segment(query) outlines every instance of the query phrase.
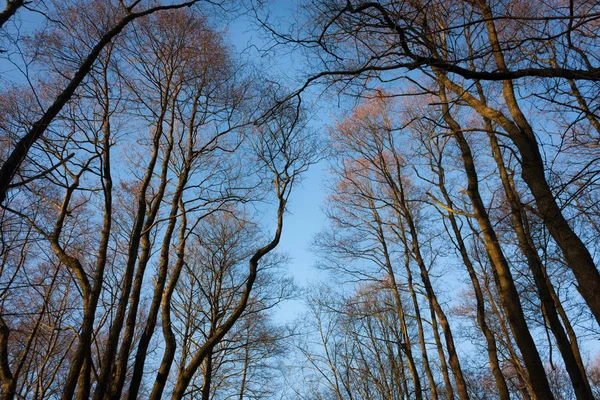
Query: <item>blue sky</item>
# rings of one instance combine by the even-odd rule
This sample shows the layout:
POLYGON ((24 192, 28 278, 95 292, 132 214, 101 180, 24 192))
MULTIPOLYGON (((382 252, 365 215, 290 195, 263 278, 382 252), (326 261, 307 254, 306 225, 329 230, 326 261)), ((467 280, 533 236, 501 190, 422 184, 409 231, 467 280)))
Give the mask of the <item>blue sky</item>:
MULTIPOLYGON (((290 258, 288 271, 300 287, 304 288, 325 278, 326 274, 315 268, 316 256, 310 249, 311 243, 315 235, 325 227, 326 222, 322 207, 326 194, 324 187, 324 182, 327 176, 327 162, 323 161, 310 168, 292 194, 288 207, 288 213, 284 222, 284 229, 278 251, 287 254, 290 258)), ((282 84, 293 89, 303 83, 302 60, 297 60, 282 49, 273 49, 266 54, 258 50, 265 49, 268 45, 263 39, 264 33, 257 32, 251 21, 252 15, 245 15, 228 24, 227 29, 231 42, 242 57, 267 68, 274 77, 282 80, 282 84)), ((283 27, 294 22, 295 16, 296 0, 274 0, 267 5, 270 15, 283 27)), ((327 126, 332 120, 332 113, 336 112, 335 108, 321 100, 312 111, 311 129, 318 135, 325 137, 327 126)), ((282 304, 276 318, 287 322, 297 317, 304 310, 303 301, 300 299, 282 304)), ((308 91, 303 98, 306 102, 315 102, 315 93, 308 91)))

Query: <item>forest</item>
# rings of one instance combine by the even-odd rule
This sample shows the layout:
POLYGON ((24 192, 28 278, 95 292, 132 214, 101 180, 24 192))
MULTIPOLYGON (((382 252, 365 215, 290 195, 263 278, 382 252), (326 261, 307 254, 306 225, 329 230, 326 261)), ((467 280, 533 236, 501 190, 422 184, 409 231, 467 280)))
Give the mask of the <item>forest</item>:
POLYGON ((600 400, 600 0, 4 0, 0 6, 0 400, 32 399, 373 400, 600 400), (299 195, 320 200, 320 215, 307 216, 299 195), (317 232, 307 232, 290 217, 322 221, 317 232), (282 244, 291 233, 312 243, 308 249, 282 244), (311 252, 314 266, 293 260, 300 251, 311 252), (309 189, 305 182, 313 179, 321 190, 309 189))

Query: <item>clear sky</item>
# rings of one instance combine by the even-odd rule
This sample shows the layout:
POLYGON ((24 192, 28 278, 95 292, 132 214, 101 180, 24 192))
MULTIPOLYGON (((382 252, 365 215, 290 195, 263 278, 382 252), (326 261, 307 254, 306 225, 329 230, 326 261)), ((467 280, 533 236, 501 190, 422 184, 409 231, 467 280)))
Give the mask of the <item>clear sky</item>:
MULTIPOLYGON (((325 196, 324 182, 327 172, 327 162, 323 161, 310 168, 304 176, 301 184, 295 188, 288 205, 288 213, 284 222, 284 229, 278 251, 290 256, 289 273, 301 288, 324 279, 326 274, 315 268, 316 257, 309 248, 315 235, 325 227, 325 217, 322 207, 325 196)), ((242 53, 242 57, 267 68, 274 78, 280 79, 282 84, 293 90, 302 83, 303 75, 301 60, 294 60, 290 54, 275 49, 267 53, 262 52, 268 45, 263 39, 264 33, 258 32, 251 20, 252 15, 245 15, 228 24, 228 34, 237 51, 242 53)), ((266 5, 272 17, 283 27, 294 22, 297 0, 274 0, 266 5)), ((311 129, 315 130, 317 135, 326 135, 326 128, 331 119, 332 108, 321 101, 312 111, 311 129)), ((277 318, 286 321, 296 318, 303 310, 303 301, 299 300, 286 302, 280 306, 277 318)), ((315 102, 314 93, 308 92, 302 97, 309 102, 315 102)))

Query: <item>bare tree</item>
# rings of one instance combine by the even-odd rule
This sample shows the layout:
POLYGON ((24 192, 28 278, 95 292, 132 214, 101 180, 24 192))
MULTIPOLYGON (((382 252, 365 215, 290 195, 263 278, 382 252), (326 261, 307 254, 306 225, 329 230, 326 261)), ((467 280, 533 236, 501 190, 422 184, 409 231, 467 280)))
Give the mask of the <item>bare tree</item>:
POLYGON ((419 70, 424 78, 430 77, 463 100, 478 113, 499 125, 508 135, 522 159, 521 176, 534 197, 538 212, 564 256, 578 283, 578 289, 599 322, 600 306, 596 294, 600 289, 600 277, 591 253, 583 241, 568 223, 546 175, 546 167, 535 128, 521 106, 517 90, 523 77, 539 78, 543 83, 548 78, 597 81, 598 68, 594 61, 580 56, 582 49, 588 52, 598 46, 586 33, 595 23, 594 18, 598 5, 595 1, 575 9, 575 5, 559 2, 549 10, 537 2, 523 1, 502 2, 498 9, 485 1, 457 3, 409 1, 398 4, 391 2, 326 2, 316 7, 306 7, 307 25, 298 35, 274 35, 276 41, 303 45, 318 52, 320 62, 301 90, 318 79, 337 84, 351 93, 360 93, 373 80, 414 82, 420 85, 410 73, 406 78, 404 71, 419 70), (501 92, 502 100, 497 106, 485 103, 478 99, 474 86, 459 79, 484 80, 501 92), (559 67, 544 65, 541 55, 550 51, 554 61, 559 53, 562 61, 559 67), (466 45, 476 33, 481 38, 466 45), (535 32, 540 32, 535 41, 528 40, 535 32))
MULTIPOLYGON (((113 14, 114 19, 107 22, 105 29, 74 71, 73 76, 66 84, 54 100, 44 111, 42 116, 34 122, 15 145, 9 156, 3 161, 0 170, 0 203, 4 202, 11 183, 34 143, 39 140, 52 122, 71 99, 80 85, 92 69, 96 61, 106 46, 110 43, 134 20, 165 10, 178 9, 195 5, 200 0, 192 0, 183 2, 161 5, 153 5, 143 8, 140 1, 135 1, 128 5, 121 1, 107 5, 111 10, 105 14, 113 14)), ((2 15, 3 19, 5 15, 7 20, 23 2, 14 2, 10 1, 2 15)), ((61 10, 65 12, 74 11, 74 8, 87 9, 81 4, 71 5, 70 10, 61 10)))

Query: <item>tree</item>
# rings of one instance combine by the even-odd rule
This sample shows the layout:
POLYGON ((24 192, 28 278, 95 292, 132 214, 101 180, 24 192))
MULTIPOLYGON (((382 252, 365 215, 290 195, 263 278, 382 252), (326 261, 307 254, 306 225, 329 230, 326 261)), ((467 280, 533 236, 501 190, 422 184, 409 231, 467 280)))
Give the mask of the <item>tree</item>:
MULTIPOLYGON (((105 45, 71 99, 41 137, 32 147, 19 184, 14 186, 13 197, 2 206, 2 296, 0 346, 2 395, 6 398, 24 395, 105 399, 146 395, 151 362, 155 362, 154 343, 164 344, 163 360, 150 396, 160 399, 170 376, 179 381, 166 388, 181 398, 208 353, 225 346, 239 331, 235 328, 253 313, 265 312, 287 293, 283 291, 260 297, 252 290, 268 281, 263 257, 275 249, 281 235, 287 199, 304 171, 319 157, 319 147, 306 127, 305 112, 300 105, 283 103, 275 89, 261 93, 263 82, 236 61, 220 33, 197 11, 172 5, 134 21, 118 38, 105 45), (183 269, 190 261, 190 239, 209 221, 214 226, 229 218, 251 222, 244 209, 272 199, 274 193, 277 230, 262 248, 246 242, 244 262, 250 265, 245 274, 239 273, 229 306, 216 311, 227 315, 198 349, 191 350, 185 366, 170 374, 178 344, 171 324, 173 297, 183 269), (257 118, 277 104, 277 117, 254 124, 257 118), (30 312, 23 305, 28 296, 35 299, 30 312)), ((40 33, 32 46, 47 46, 46 56, 36 61, 53 61, 56 68, 46 81, 47 88, 60 87, 62 68, 87 57, 86 46, 95 46, 95 35, 102 35, 103 24, 109 25, 122 6, 96 3, 88 9, 69 8, 62 29, 40 33), (67 28, 81 22, 80 36, 67 28)), ((3 107, 7 143, 18 137, 19 130, 37 117, 26 106, 39 99, 18 99, 15 91, 7 90, 3 107)), ((236 371, 247 378, 241 392, 253 390, 253 346, 245 346, 245 366, 236 371)))
MULTIPOLYGON (((192 0, 179 3, 144 7, 140 7, 140 1, 135 1, 129 6, 120 1, 106 6, 114 9, 104 15, 114 13, 115 19, 107 22, 106 30, 102 33, 89 52, 81 61, 71 78, 49 106, 45 110, 40 118, 34 122, 22 137, 18 140, 9 156, 3 161, 0 170, 0 203, 4 203, 10 185, 34 143, 39 140, 63 108, 71 99, 80 85, 89 73, 106 46, 121 33, 128 24, 135 20, 157 12, 165 10, 178 9, 191 6, 199 2, 199 0, 192 0)), ((7 3, 7 7, 0 17, 0 23, 4 23, 4 18, 8 19, 23 2, 16 1, 7 3)), ((71 10, 67 9, 66 12, 74 11, 74 7, 81 7, 80 3, 72 6, 71 10)), ((91 2, 92 8, 99 3, 91 2)))
MULTIPOLYGON (((459 97, 478 113, 496 123, 509 137, 522 160, 520 174, 535 200, 537 211, 563 254, 578 283, 578 289, 600 324, 600 304, 596 295, 600 290, 600 277, 591 253, 583 241, 569 224, 546 176, 546 167, 535 128, 523 110, 516 91, 521 78, 529 77, 536 84, 529 86, 535 89, 552 78, 597 82, 598 69, 589 58, 581 57, 581 53, 593 52, 597 43, 586 34, 594 24, 593 20, 598 4, 592 1, 576 9, 574 5, 559 2, 549 11, 536 2, 514 1, 491 4, 485 1, 451 3, 410 1, 397 4, 393 2, 351 2, 341 3, 332 1, 313 7, 306 7, 307 23, 298 35, 275 35, 277 41, 303 45, 318 52, 316 70, 301 89, 318 80, 339 84, 351 93, 361 93, 372 80, 414 82, 421 87, 420 79, 432 79, 459 97), (500 90, 502 101, 496 106, 478 100, 475 84, 463 83, 462 79, 488 81, 487 86, 500 90), (560 53, 561 64, 548 67, 543 55, 549 52, 553 61, 560 53), (540 32, 535 41, 528 40, 532 32, 540 32), (405 77, 404 72, 417 70, 405 77)), ((560 86, 554 85, 549 90, 553 93, 560 86)))
MULTIPOLYGON (((300 104, 274 102, 279 105, 277 111, 272 118, 257 126, 257 130, 253 134, 251 141, 252 145, 252 153, 263 174, 265 181, 270 183, 270 189, 273 190, 276 203, 276 229, 270 240, 264 245, 254 251, 248 262, 249 271, 241 293, 228 316, 223 320, 222 324, 209 335, 203 344, 190 359, 188 363, 179 373, 172 395, 172 399, 180 399, 184 396, 186 388, 200 366, 214 348, 231 329, 246 309, 250 295, 258 274, 259 263, 261 259, 275 249, 280 240, 283 227, 285 209, 292 189, 306 169, 320 157, 320 153, 318 145, 306 130, 306 124, 300 104)), ((273 97, 277 101, 278 92, 267 93, 273 97)))

